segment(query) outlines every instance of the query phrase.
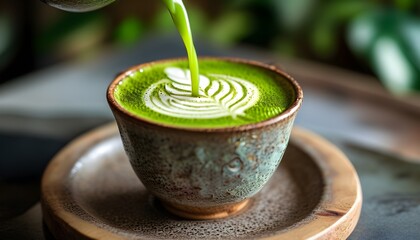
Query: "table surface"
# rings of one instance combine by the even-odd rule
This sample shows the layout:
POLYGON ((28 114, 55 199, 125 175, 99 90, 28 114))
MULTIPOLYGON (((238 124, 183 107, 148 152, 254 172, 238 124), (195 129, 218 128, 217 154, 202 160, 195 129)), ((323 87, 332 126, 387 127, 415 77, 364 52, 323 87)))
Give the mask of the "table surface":
MULTIPOLYGON (((304 104, 296 120, 297 125, 315 132, 333 142, 347 155, 359 174, 363 193, 363 204, 361 217, 357 226, 349 239, 418 239, 420 235, 420 146, 420 102, 417 96, 406 98, 392 96, 382 89, 376 80, 364 75, 306 61, 276 58, 269 53, 248 49, 224 49, 198 40, 197 50, 200 55, 231 56, 253 59, 279 65, 297 79, 304 89, 304 104)), ((0 239, 53 239, 43 224, 39 198, 39 182, 46 165, 53 155, 67 143, 80 134, 112 120, 112 115, 105 102, 105 93, 107 86, 117 72, 136 64, 163 58, 185 56, 182 44, 177 36, 151 36, 130 49, 118 50, 108 50, 94 58, 77 62, 65 63, 34 73, 0 86, 0 206, 0 239)))

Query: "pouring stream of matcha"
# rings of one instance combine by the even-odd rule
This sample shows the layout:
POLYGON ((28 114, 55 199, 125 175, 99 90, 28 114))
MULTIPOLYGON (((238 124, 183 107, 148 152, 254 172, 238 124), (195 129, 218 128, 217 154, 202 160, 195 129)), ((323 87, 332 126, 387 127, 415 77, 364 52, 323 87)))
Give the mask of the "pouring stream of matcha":
POLYGON ((187 51, 189 61, 189 65, 191 77, 192 95, 198 98, 199 94, 199 69, 197 56, 193 41, 191 30, 188 17, 187 12, 182 0, 163 0, 167 7, 171 15, 175 25, 182 38, 187 51))

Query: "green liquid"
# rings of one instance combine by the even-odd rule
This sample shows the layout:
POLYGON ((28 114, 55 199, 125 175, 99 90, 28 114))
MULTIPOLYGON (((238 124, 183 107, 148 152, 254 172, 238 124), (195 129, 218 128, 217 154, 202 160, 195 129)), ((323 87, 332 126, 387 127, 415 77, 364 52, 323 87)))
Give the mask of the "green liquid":
POLYGON ((187 75, 188 63, 185 59, 152 64, 133 72, 119 83, 114 94, 115 98, 120 105, 131 113, 149 121, 170 126, 192 128, 220 128, 237 126, 260 122, 277 116, 291 105, 296 97, 294 89, 290 82, 281 75, 261 67, 221 60, 209 59, 203 59, 199 61, 200 67, 200 97, 192 97, 186 84, 180 84, 172 80, 181 81, 176 77, 168 75, 168 69, 174 69, 180 73, 187 75), (158 104, 163 104, 160 110, 167 106, 174 107, 176 110, 162 111, 156 111, 149 107, 147 103, 153 97, 158 104), (248 96, 258 96, 256 102, 241 112, 240 108, 248 104, 248 96), (184 98, 192 100, 186 108, 179 110, 184 98), (174 98, 165 95, 170 89, 175 91, 174 98), (195 106, 201 101, 206 101, 203 108, 195 106), (241 79, 245 81, 224 81, 227 79, 241 79), (212 114, 221 114, 227 113, 219 117, 212 117, 212 114), (249 90, 256 87, 258 95, 249 90), (232 91, 223 93, 224 88, 232 89, 232 91), (198 117, 187 115, 191 113, 198 117))
POLYGON ((189 61, 189 65, 191 76, 192 96, 199 97, 199 69, 197 56, 193 41, 191 30, 188 17, 187 12, 182 0, 163 0, 167 7, 170 13, 176 27, 181 36, 187 51, 189 61))

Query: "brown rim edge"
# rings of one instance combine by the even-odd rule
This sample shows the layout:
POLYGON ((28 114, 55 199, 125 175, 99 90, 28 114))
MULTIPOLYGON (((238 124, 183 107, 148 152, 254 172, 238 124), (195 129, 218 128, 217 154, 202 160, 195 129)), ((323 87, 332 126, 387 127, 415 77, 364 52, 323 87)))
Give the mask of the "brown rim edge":
POLYGON ((115 110, 121 113, 125 116, 134 121, 139 121, 151 126, 161 127, 175 130, 179 130, 193 132, 237 132, 260 128, 269 125, 271 125, 289 118, 296 114, 302 104, 303 98, 303 92, 300 86, 296 80, 288 74, 275 66, 251 60, 228 57, 200 57, 199 60, 223 60, 228 62, 246 64, 252 65, 281 75, 291 83, 296 93, 296 97, 290 107, 276 116, 260 122, 231 127, 211 128, 194 128, 173 126, 159 123, 145 119, 131 113, 118 104, 114 97, 114 92, 117 85, 130 73, 139 69, 152 65, 183 60, 187 58, 175 58, 159 60, 141 64, 131 67, 119 74, 110 84, 107 90, 107 100, 110 107, 115 110))

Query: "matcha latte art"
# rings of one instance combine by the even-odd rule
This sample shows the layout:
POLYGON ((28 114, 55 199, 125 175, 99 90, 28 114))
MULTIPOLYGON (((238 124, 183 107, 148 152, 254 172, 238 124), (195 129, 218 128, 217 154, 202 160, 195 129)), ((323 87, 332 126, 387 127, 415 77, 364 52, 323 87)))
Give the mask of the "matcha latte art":
POLYGON ((266 69, 255 66, 251 66, 244 63, 210 59, 199 60, 200 67, 199 86, 199 97, 191 96, 191 80, 187 60, 178 60, 153 63, 133 71, 122 80, 115 90, 115 98, 122 107, 134 115, 152 122, 173 126, 199 128, 219 128, 237 126, 260 122, 278 115, 289 107, 295 97, 290 95, 292 86, 283 78, 266 69))
POLYGON ((229 116, 235 119, 239 116, 246 116, 244 111, 253 106, 259 100, 259 92, 256 86, 246 80, 221 74, 209 74, 209 78, 200 74, 199 96, 195 97, 191 95, 191 83, 189 70, 179 68, 170 67, 163 69, 168 78, 161 80, 156 83, 151 85, 146 91, 143 98, 146 106, 152 110, 172 117, 194 119, 211 119, 229 116))

